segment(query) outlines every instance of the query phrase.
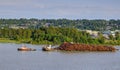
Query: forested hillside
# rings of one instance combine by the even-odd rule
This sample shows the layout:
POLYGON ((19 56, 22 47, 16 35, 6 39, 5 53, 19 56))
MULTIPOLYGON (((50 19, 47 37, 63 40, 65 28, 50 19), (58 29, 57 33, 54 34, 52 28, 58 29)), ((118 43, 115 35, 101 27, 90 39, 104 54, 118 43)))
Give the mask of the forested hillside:
POLYGON ((22 19, 0 19, 0 27, 3 28, 13 28, 13 26, 25 27, 31 29, 29 28, 34 29, 32 28, 37 29, 38 29, 43 26, 47 26, 46 27, 50 26, 61 27, 76 28, 82 30, 95 30, 99 31, 110 30, 120 30, 120 20, 113 20, 115 19, 107 20, 101 20, 103 19, 97 20, 99 19, 94 20, 80 19, 76 20, 62 19, 40 19, 42 20, 36 19, 26 19, 20 18, 22 19))

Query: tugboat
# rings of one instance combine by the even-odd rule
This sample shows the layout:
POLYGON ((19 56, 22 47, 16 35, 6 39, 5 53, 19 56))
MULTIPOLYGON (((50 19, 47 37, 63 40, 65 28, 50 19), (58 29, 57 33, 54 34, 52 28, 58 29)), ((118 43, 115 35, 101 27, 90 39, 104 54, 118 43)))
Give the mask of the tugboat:
POLYGON ((16 49, 19 51, 36 51, 36 49, 28 48, 25 46, 21 46, 23 47, 16 49))
POLYGON ((45 46, 41 49, 44 51, 53 51, 55 49, 51 47, 51 45, 48 46, 45 46))

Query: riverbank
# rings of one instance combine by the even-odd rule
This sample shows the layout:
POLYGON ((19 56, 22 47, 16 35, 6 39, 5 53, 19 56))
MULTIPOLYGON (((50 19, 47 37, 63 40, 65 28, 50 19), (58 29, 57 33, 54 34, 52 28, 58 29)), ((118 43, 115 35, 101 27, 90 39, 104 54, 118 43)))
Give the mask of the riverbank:
MULTIPOLYGON (((0 43, 21 43, 34 44, 43 45, 47 44, 56 45, 60 45, 62 43, 57 44, 53 42, 43 41, 42 41, 38 43, 33 41, 32 42, 26 41, 24 41, 20 40, 22 41, 13 40, 5 38, 0 38, 0 43)), ((108 43, 108 41, 104 44, 88 44, 91 45, 104 45, 108 46, 106 45, 115 46, 120 46, 120 44, 116 43, 116 41, 112 42, 113 41, 109 41, 112 43, 108 43)), ((83 44, 84 44, 84 43, 83 42, 83 44)))
MULTIPOLYGON (((19 41, 15 40, 11 40, 6 38, 0 38, 0 43, 23 43, 32 44, 36 44, 41 45, 50 44, 54 45, 54 43, 45 41, 41 41, 40 43, 35 42, 23 41, 24 40, 19 41)), ((58 45, 57 43, 56 45, 58 45)))
POLYGON ((2 38, 0 38, 0 43, 23 43, 18 41, 8 39, 2 38))

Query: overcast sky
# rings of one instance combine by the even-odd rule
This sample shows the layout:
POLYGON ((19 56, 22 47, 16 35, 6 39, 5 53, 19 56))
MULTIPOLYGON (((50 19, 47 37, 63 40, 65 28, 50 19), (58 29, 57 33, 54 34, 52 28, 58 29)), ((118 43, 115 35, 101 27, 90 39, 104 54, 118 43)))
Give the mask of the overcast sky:
POLYGON ((30 18, 47 19, 56 19, 60 18, 75 19, 120 19, 120 0, 0 0, 0 18, 30 18))

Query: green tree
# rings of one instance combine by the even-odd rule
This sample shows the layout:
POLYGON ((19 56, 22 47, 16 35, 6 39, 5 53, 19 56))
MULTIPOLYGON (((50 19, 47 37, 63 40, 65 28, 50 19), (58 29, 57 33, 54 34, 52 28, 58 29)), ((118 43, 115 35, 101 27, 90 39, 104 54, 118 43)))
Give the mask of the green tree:
POLYGON ((118 32, 116 32, 115 35, 116 40, 120 40, 120 33, 118 32))

